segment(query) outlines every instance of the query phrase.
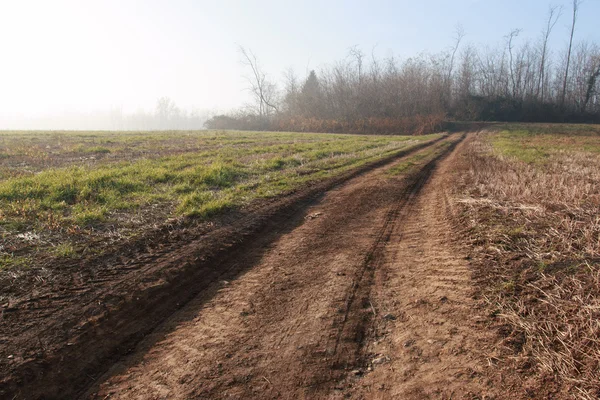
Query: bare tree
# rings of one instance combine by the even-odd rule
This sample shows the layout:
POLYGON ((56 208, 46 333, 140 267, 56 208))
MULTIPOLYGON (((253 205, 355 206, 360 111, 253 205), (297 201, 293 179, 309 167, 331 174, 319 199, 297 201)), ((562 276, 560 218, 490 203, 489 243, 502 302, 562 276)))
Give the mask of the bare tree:
POLYGON ((571 29, 570 34, 570 38, 567 56, 565 72, 561 97, 561 108, 564 108, 568 77, 569 71, 573 40, 580 2, 580 0, 573 0, 573 13, 571 29))
POLYGON ((588 78, 586 92, 584 101, 582 106, 582 110, 584 113, 587 109, 591 99, 598 91, 596 87, 597 85, 598 79, 600 76, 600 54, 597 54, 594 60, 594 64, 595 66, 592 70, 588 78))
POLYGON ((562 14, 562 7, 558 7, 554 6, 549 8, 548 17, 545 28, 543 32, 541 57, 536 96, 540 95, 540 101, 543 102, 544 100, 544 88, 547 53, 548 45, 548 41, 551 33, 558 20, 562 14))
POLYGON ((239 51, 242 56, 242 63, 245 65, 250 67, 252 73, 250 77, 246 77, 250 86, 250 90, 254 96, 258 106, 258 112, 260 119, 270 115, 272 110, 273 111, 277 112, 278 110, 274 103, 275 89, 275 85, 268 80, 265 73, 262 70, 254 53, 250 50, 246 50, 243 46, 239 46, 239 51))
POLYGON ((517 98, 517 84, 515 78, 514 66, 513 55, 513 42, 516 37, 521 33, 521 29, 514 29, 506 36, 507 42, 507 46, 509 54, 509 63, 510 77, 512 84, 512 96, 517 98))
MULTIPOLYGON (((453 73, 455 57, 458 50, 462 41, 466 34, 461 24, 457 24, 455 28, 454 43, 451 54, 447 73, 445 81, 445 86, 447 93, 445 94, 449 97, 451 95, 451 91, 452 73, 453 73)), ((443 100, 446 102, 447 101, 447 97, 443 100)))
POLYGON ((285 87, 285 92, 283 100, 284 102, 284 112, 291 114, 298 113, 298 104, 299 100, 298 98, 300 89, 297 76, 292 68, 288 68, 284 73, 285 87))
POLYGON ((363 69, 363 65, 364 53, 359 49, 357 45, 355 45, 350 48, 348 52, 349 57, 354 59, 356 63, 357 72, 358 76, 358 81, 360 85, 362 83, 363 69))

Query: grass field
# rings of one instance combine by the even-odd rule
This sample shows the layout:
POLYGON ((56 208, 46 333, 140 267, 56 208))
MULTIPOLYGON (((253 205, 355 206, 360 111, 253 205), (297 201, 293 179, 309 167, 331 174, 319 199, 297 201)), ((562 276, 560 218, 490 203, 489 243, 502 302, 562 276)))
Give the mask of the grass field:
POLYGON ((507 358, 521 360, 520 368, 527 368, 526 360, 533 359, 543 373, 557 377, 571 389, 571 394, 584 398, 594 398, 600 389, 600 318, 600 130, 597 126, 575 125, 505 125, 497 130, 479 134, 466 145, 459 174, 459 184, 456 189, 463 207, 463 217, 475 252, 479 258, 476 274, 485 289, 484 294, 500 319, 511 327, 504 344, 512 351, 507 358))
POLYGON ((118 133, 94 132, 0 132, 0 268, 30 265, 43 257, 76 257, 83 252, 100 251, 85 245, 93 239, 118 240, 130 238, 151 227, 156 227, 174 218, 191 217, 197 220, 206 219, 225 210, 241 206, 256 199, 277 196, 291 191, 303 185, 335 175, 437 137, 433 135, 418 137, 209 131, 205 132, 118 133))

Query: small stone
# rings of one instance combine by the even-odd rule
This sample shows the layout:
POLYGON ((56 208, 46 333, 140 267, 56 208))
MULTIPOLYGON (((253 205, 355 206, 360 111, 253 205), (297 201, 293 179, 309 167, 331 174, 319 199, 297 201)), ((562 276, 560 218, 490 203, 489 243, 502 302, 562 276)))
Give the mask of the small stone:
POLYGON ((372 364, 375 365, 383 364, 389 361, 390 360, 389 357, 385 356, 381 356, 379 357, 378 357, 373 360, 372 359, 372 364))
POLYGON ((324 213, 320 212, 315 212, 315 213, 307 215, 306 218, 307 219, 313 219, 317 218, 324 213))

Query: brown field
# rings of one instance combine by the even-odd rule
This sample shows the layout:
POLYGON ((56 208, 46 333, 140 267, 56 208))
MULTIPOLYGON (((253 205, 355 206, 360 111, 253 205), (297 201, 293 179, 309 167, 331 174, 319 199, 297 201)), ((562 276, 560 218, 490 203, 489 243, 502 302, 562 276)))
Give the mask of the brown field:
POLYGON ((2 242, 0 277, 0 398, 48 398, 352 398, 461 399, 598 398, 600 394, 600 299, 600 130, 597 126, 548 124, 486 124, 483 130, 421 137, 221 132, 175 134, 37 133, 0 133, 0 202, 2 242))
POLYGON ((548 397, 556 392, 584 398, 596 398, 600 392, 600 326, 597 321, 600 316, 600 221, 598 212, 600 205, 600 133, 597 127, 537 126, 524 132, 517 127, 499 133, 487 132, 474 135, 466 146, 458 172, 460 179, 455 189, 461 206, 461 217, 466 226, 473 250, 475 279, 481 286, 481 295, 489 304, 505 339, 497 360, 503 366, 525 370, 529 373, 541 373, 545 380, 533 383, 534 392, 548 390, 548 397), (554 383, 549 387, 544 387, 548 380, 554 383))

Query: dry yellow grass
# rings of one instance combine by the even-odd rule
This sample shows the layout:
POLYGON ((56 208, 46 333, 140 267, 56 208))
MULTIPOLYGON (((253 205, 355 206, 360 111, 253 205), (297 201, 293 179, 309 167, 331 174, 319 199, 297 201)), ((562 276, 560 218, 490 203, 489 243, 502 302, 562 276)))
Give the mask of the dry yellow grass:
POLYGON ((600 397, 600 155, 593 146, 562 146, 551 136, 522 134, 518 138, 524 152, 529 151, 527 162, 511 155, 516 150, 494 145, 495 132, 479 133, 467 145, 458 175, 457 196, 475 248, 477 263, 475 274, 482 284, 482 291, 502 322, 513 326, 512 341, 517 336, 523 337, 514 348, 518 355, 534 361, 540 372, 554 377, 562 394, 588 399, 600 397))

